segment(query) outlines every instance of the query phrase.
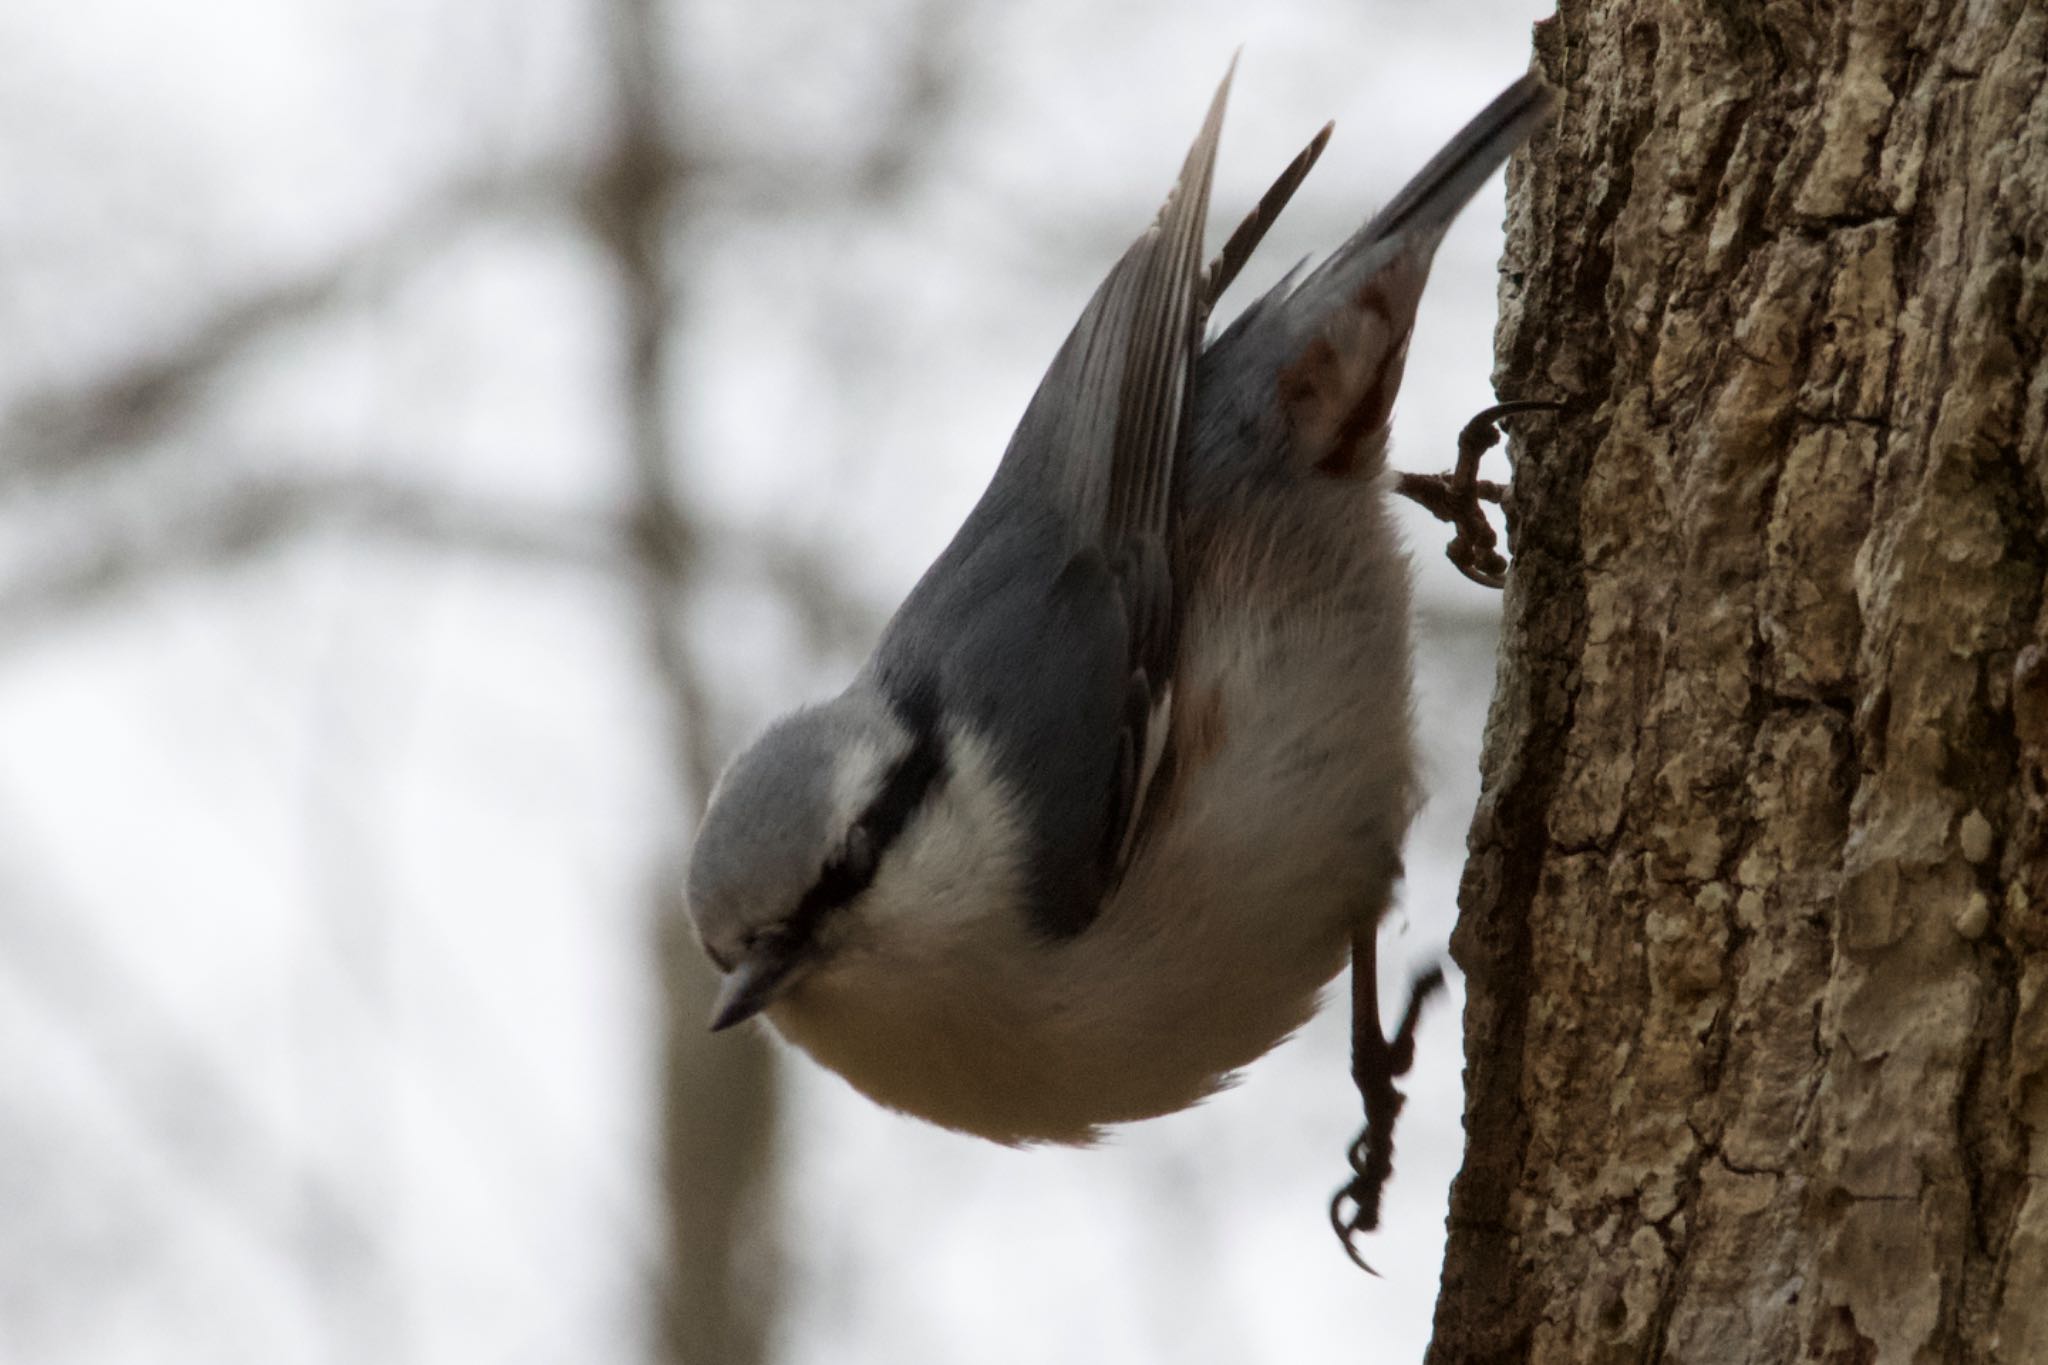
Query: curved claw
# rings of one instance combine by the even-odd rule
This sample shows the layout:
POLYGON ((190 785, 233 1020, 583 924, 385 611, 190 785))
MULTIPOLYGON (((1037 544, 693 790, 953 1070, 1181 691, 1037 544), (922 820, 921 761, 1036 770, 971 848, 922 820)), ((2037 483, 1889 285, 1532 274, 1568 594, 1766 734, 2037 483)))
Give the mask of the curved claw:
POLYGON ((1348 1256, 1365 1271, 1378 1275, 1356 1250, 1354 1238, 1378 1229, 1383 1191, 1392 1174, 1393 1158, 1392 1130, 1405 1098, 1389 1083, 1367 1100, 1367 1122, 1346 1153, 1353 1177, 1333 1197, 1330 1209, 1332 1224, 1348 1256))
MULTIPOLYGON (((1349 1259, 1366 1273, 1379 1277, 1379 1272, 1364 1259, 1357 1248, 1356 1239, 1377 1229, 1382 1190, 1391 1172, 1391 1142, 1379 1143, 1374 1140, 1380 1135, 1369 1125, 1350 1146, 1346 1155, 1354 1177, 1332 1197, 1329 1211, 1332 1227, 1349 1259)), ((1396 1093, 1395 1106, 1398 1110, 1400 1098, 1396 1093)))
POLYGON ((1498 551, 1496 534, 1484 515, 1482 503, 1501 504, 1505 490, 1498 484, 1477 479, 1478 466, 1485 452, 1500 442, 1499 420, 1523 412, 1563 410, 1564 404, 1547 400, 1521 400, 1493 405, 1476 414, 1462 429, 1457 442, 1458 458, 1451 473, 1432 475, 1402 474, 1394 489, 1455 528, 1455 536, 1445 550, 1447 557, 1469 580, 1497 590, 1504 585, 1507 561, 1498 551))
MULTIPOLYGON (((1406 1099, 1393 1084, 1396 1078, 1408 1072, 1413 1062, 1417 1025, 1425 1003, 1445 985, 1442 969, 1434 966, 1415 979, 1393 1040, 1381 1042, 1355 1062, 1355 1077, 1364 1103, 1366 1123, 1346 1153, 1353 1177, 1333 1196, 1329 1210, 1331 1225, 1348 1257, 1368 1274, 1379 1275, 1358 1252, 1355 1239, 1378 1228, 1382 1195, 1393 1169, 1393 1129, 1406 1099)), ((1371 1038, 1377 1041, 1380 1037, 1375 1020, 1371 1038)))

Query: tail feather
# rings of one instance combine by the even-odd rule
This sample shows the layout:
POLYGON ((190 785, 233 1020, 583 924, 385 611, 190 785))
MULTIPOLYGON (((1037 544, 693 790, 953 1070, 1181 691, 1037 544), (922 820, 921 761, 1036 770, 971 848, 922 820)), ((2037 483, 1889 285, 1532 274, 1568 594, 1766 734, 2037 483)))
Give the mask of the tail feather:
POLYGON ((1397 254, 1419 254, 1427 262, 1452 221, 1497 168, 1549 117, 1554 97, 1533 72, 1517 80, 1461 129, 1375 216, 1299 286, 1291 297, 1297 311, 1345 294, 1397 254))
POLYGON ((1507 89, 1447 143, 1376 216, 1288 294, 1278 310, 1279 400, 1289 427, 1294 458, 1332 476, 1375 475, 1383 465, 1388 423, 1404 370, 1410 336, 1433 256, 1451 222, 1493 171, 1548 118, 1553 98, 1538 78, 1528 74, 1507 89))

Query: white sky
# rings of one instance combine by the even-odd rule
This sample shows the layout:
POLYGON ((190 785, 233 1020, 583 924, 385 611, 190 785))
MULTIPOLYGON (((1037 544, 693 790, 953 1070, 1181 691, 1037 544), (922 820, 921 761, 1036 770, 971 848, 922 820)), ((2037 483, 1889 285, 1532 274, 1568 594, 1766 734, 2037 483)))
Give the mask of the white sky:
MULTIPOLYGON (((644 890, 671 835, 659 721, 630 590, 597 573, 411 550, 326 532, 228 571, 168 578, 95 608, 0 632, 0 1286, 0 1362, 603 1361, 641 1358, 646 1267, 656 1252, 654 980, 644 890)), ((679 127, 721 167, 676 243, 687 321, 675 394, 687 487, 715 523, 821 548, 847 584, 886 607, 952 532, 1093 282, 1156 207, 1232 50, 1244 45, 1215 197, 1218 223, 1232 223, 1326 117, 1338 134, 1246 284, 1332 245, 1525 64, 1533 4, 908 3, 679 0, 679 127), (894 202, 846 207, 828 178, 886 119, 908 17, 949 14, 951 102, 894 202)), ((602 137, 601 7, 576 0, 232 0, 201 6, 78 0, 1 10, 0 434, 24 399, 149 352, 219 306, 373 239, 455 185, 572 164, 602 137)), ((1082 1360, 1219 1362, 1421 1358, 1460 1135, 1456 1009, 1426 1020, 1373 1282, 1343 1260, 1322 1218, 1357 1120, 1338 1009, 1204 1108, 1128 1130, 1097 1152, 1005 1152, 879 1112, 800 1060, 789 1067, 792 1294, 781 1357, 794 1365, 1082 1360)), ((614 300, 602 257, 564 214, 536 208, 484 216, 344 288, 315 320, 281 329, 231 366, 188 423, 109 470, 10 495, 0 450, 0 608, 99 527, 141 535, 247 475, 380 473, 571 519, 607 513, 624 494, 614 300)), ((1442 566, 1436 528, 1415 524, 1425 617, 1420 672, 1430 802, 1412 848, 1406 906, 1382 943, 1390 997, 1448 934, 1491 667, 1492 596, 1442 566)), ((1487 388, 1501 191, 1485 191, 1440 254, 1396 420, 1396 462, 1437 469, 1487 388)), ((848 660, 812 660, 788 612, 739 582, 698 608, 724 740, 841 681, 848 660)))

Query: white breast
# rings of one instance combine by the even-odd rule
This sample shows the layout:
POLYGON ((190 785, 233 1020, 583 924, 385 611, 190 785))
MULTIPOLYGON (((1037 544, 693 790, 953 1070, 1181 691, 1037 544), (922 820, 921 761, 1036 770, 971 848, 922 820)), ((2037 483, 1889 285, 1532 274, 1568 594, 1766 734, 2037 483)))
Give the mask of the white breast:
POLYGON ((893 853, 889 894, 863 909, 850 939, 771 1011, 780 1031, 880 1103, 1001 1142, 1089 1142, 1102 1126, 1172 1111, 1202 1099, 1308 1019, 1320 990, 1343 966, 1354 925, 1375 925, 1387 906, 1411 809, 1405 577, 1376 495, 1355 485, 1321 484, 1320 526, 1290 509, 1288 555, 1312 554, 1320 571, 1305 578, 1294 563, 1284 599, 1266 590, 1276 564, 1269 545, 1222 547, 1206 559, 1184 625, 1173 724, 1175 764, 1127 873, 1093 925, 1068 942, 1040 942, 1016 911, 1020 845, 984 754, 967 736, 953 737, 954 777, 893 853))

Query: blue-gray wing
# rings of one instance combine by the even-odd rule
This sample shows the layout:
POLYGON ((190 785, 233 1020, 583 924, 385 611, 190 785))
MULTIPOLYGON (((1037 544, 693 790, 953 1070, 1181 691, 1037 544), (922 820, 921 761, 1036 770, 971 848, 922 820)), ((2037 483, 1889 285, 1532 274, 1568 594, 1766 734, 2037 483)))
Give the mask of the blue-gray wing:
POLYGON ((985 502, 1043 501, 1064 520, 1071 551, 1094 547, 1114 559, 1132 542, 1166 540, 1171 517, 1174 466, 1206 320, 1202 254, 1209 191, 1228 87, 1227 75, 1158 219, 1125 253, 1094 294, 1042 380, 991 483, 985 502))
POLYGON ((994 750, 999 772, 1024 807, 1033 837, 1034 915, 1056 937, 1084 929, 1119 870, 1164 736, 1177 634, 1175 473, 1206 321, 1203 251, 1207 204, 1229 80, 1227 75, 1159 217, 1122 257, 1094 294, 1042 380, 983 498, 893 622, 875 659, 882 683, 899 694, 936 691, 947 713, 964 717, 994 750))

